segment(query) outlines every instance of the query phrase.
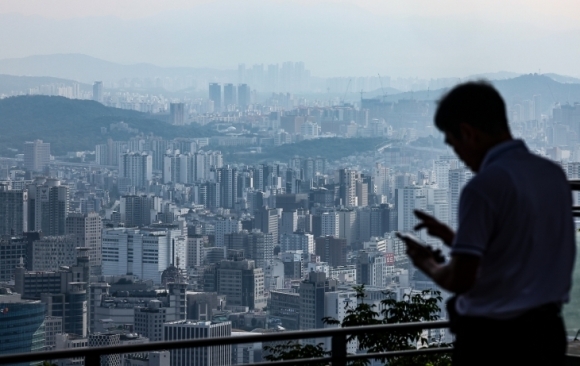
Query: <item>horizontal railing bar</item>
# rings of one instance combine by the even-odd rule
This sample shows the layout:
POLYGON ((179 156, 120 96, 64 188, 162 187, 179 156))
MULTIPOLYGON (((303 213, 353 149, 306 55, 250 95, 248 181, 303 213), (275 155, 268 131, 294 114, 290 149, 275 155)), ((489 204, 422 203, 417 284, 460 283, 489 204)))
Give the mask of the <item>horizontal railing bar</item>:
POLYGON ((440 347, 436 348, 426 348, 410 350, 390 351, 379 353, 372 353, 362 354, 348 355, 346 360, 372 359, 389 357, 402 356, 408 356, 425 354, 440 353, 448 353, 453 351, 453 347, 440 347))
MULTIPOLYGON (((373 353, 350 355, 346 357, 347 361, 366 359, 371 359, 400 356, 407 356, 440 353, 448 353, 453 351, 453 347, 441 347, 437 348, 426 348, 413 350, 393 351, 389 351, 381 353, 373 353)), ((322 362, 331 361, 331 357, 325 357, 323 358, 297 359, 295 360, 253 363, 252 366, 268 366, 274 364, 274 365, 301 364, 317 363, 322 362)))
POLYGON ((273 365, 277 366, 292 365, 307 365, 315 363, 329 362, 333 359, 330 357, 324 357, 322 358, 317 358, 299 359, 280 361, 263 362, 257 363, 252 363, 252 366, 269 366, 273 365))
POLYGON ((449 327, 449 321, 433 321, 429 322, 398 323, 394 324, 339 328, 332 328, 262 334, 234 337, 211 338, 155 342, 140 344, 110 346, 106 347, 83 348, 7 355, 0 355, 0 364, 16 362, 27 362, 102 355, 146 352, 160 350, 227 345, 265 342, 284 341, 302 339, 330 337, 334 335, 355 335, 367 333, 375 333, 389 331, 406 331, 449 327))

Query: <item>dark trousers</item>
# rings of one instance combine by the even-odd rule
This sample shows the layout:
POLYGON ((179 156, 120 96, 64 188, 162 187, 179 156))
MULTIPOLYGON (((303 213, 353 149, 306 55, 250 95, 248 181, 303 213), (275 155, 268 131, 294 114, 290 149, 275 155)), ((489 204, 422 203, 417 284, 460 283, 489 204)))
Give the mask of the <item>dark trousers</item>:
POLYGON ((544 365, 557 366, 564 365, 567 342, 566 333, 559 306, 555 304, 549 304, 531 310, 516 318, 507 320, 501 320, 479 317, 459 316, 452 321, 452 331, 456 337, 454 345, 453 366, 506 365, 544 365))

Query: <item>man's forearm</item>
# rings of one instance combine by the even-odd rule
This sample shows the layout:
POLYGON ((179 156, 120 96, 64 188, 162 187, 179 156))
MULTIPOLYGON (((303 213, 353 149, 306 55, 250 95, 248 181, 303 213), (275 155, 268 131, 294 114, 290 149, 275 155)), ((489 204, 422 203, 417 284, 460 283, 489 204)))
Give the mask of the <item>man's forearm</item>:
POLYGON ((419 268, 439 286, 444 289, 448 291, 455 292, 453 288, 454 287, 451 280, 452 274, 449 265, 442 265, 437 263, 433 260, 430 260, 423 263, 419 268))
POLYGON ((448 291, 455 293, 461 293, 466 291, 471 287, 473 283, 471 279, 456 272, 455 267, 453 262, 441 265, 432 260, 428 260, 418 267, 440 287, 448 291))

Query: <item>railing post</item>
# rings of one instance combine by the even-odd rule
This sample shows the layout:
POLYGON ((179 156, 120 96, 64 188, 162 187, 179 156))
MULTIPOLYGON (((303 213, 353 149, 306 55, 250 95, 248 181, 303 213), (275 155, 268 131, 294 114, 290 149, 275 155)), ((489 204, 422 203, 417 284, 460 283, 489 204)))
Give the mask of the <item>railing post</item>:
POLYGON ((100 360, 101 360, 100 354, 90 353, 85 356, 85 366, 100 366, 101 364, 100 360))
POLYGON ((332 361, 331 359, 332 366, 346 366, 347 362, 346 359, 347 353, 347 349, 346 334, 338 334, 332 336, 331 343, 331 355, 332 361))

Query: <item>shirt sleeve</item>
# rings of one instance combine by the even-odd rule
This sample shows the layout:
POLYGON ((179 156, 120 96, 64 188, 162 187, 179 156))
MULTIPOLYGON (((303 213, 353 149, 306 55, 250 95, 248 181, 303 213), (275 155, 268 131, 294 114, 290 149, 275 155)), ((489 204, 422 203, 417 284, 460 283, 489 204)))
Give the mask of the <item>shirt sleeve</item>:
POLYGON ((490 202, 481 193, 467 185, 462 191, 459 203, 458 216, 458 227, 452 247, 451 254, 466 254, 481 257, 486 250, 494 229, 494 217, 492 208, 490 202))

